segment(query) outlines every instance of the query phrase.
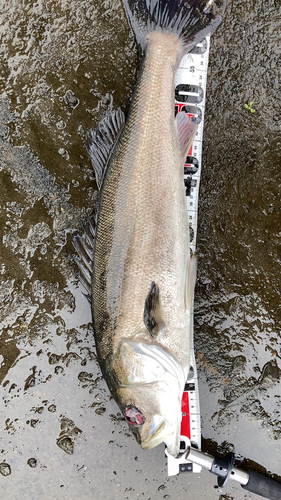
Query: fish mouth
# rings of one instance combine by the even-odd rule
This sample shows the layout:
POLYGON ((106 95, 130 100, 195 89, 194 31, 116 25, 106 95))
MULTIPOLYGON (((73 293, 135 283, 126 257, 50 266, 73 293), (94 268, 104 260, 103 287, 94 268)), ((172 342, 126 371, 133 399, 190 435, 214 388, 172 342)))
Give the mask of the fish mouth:
POLYGON ((179 453, 179 445, 180 441, 179 436, 179 432, 172 431, 164 437, 162 431, 164 431, 166 422, 163 422, 159 429, 159 435, 157 431, 157 433, 144 441, 140 442, 140 444, 143 450, 149 450, 163 443, 166 445, 168 453, 173 456, 177 457, 179 453))
POLYGON ((162 421, 152 435, 151 435, 146 439, 142 441, 140 440, 140 444, 143 450, 146 450, 151 449, 157 446, 163 442, 164 441, 162 432, 165 428, 166 426, 166 422, 164 418, 163 417, 162 421))
POLYGON ((150 436, 144 440, 139 439, 139 443, 143 450, 148 450, 153 448, 164 442, 167 447, 169 453, 174 456, 177 456, 179 452, 179 431, 177 428, 173 427, 166 421, 164 417, 155 416, 154 421, 151 426, 150 431, 150 436), (156 424, 155 417, 158 421, 156 424))

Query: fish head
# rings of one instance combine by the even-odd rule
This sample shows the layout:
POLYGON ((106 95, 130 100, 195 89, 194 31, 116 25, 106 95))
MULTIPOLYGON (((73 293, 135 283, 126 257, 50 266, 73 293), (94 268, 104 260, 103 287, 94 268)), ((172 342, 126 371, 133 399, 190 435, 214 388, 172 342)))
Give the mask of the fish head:
POLYGON ((124 340, 114 363, 114 369, 116 374, 118 373, 119 384, 116 391, 116 400, 137 441, 143 449, 150 449, 164 442, 170 454, 176 457, 179 453, 180 435, 180 426, 182 417, 181 402, 185 380, 185 376, 183 368, 173 355, 160 346, 136 341, 124 340))

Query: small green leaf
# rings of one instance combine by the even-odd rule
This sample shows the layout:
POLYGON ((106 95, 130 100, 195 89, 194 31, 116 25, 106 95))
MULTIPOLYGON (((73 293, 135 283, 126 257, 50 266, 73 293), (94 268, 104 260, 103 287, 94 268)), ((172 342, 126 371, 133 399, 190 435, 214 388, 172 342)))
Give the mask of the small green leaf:
POLYGON ((249 107, 246 103, 245 105, 245 108, 248 109, 249 109, 249 107))
POLYGON ((253 101, 251 101, 249 105, 251 108, 253 105, 253 101))
POLYGON ((255 113, 255 110, 251 108, 251 110, 250 108, 251 113, 255 113))

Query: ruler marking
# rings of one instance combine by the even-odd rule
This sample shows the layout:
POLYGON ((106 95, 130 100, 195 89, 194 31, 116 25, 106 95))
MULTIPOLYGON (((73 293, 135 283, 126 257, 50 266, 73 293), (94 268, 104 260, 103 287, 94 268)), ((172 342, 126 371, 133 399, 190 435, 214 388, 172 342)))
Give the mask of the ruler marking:
MULTIPOLYGON (((199 190, 202 160, 202 150, 205 104, 206 102, 206 91, 207 73, 210 38, 204 40, 193 49, 192 53, 185 55, 181 62, 175 78, 175 113, 183 111, 190 117, 195 116, 198 122, 198 127, 195 139, 186 158, 187 161, 184 166, 183 179, 186 191, 186 200, 189 220, 191 240, 190 244, 190 248, 194 253, 196 248, 199 190)), ((200 405, 199 401, 198 382, 194 352, 193 325, 194 314, 192 309, 191 314, 191 350, 190 361, 193 368, 192 377, 188 379, 186 386, 193 389, 184 391, 183 398, 185 406, 183 406, 183 421, 186 421, 184 428, 190 432, 190 438, 197 446, 200 450, 201 445, 200 405), (188 424, 186 419, 189 419, 188 424)), ((176 475, 182 470, 186 472, 190 471, 197 472, 201 472, 201 467, 194 464, 191 468, 186 465, 188 462, 184 458, 176 459, 166 452, 168 465, 168 475, 176 475)), ((185 436, 182 436, 181 440, 185 440, 185 436)))

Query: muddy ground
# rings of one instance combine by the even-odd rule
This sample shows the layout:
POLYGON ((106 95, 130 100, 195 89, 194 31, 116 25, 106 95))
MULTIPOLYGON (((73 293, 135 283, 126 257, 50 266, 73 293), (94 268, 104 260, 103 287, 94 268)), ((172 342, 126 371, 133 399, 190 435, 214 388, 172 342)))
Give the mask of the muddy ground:
MULTIPOLYGON (((144 453, 132 437, 102 378, 96 358, 89 306, 76 277, 71 235, 82 230, 82 224, 92 212, 97 195, 94 177, 84 146, 85 131, 96 124, 111 109, 121 108, 127 113, 138 70, 138 51, 119 0, 37 0, 0 0, 0 311, 1 325, 0 348, 1 413, 0 426, 0 486, 2 499, 17 500, 91 498, 113 500, 122 499, 237 500, 259 498, 230 483, 224 491, 214 487, 215 479, 207 473, 167 478, 164 445, 144 453)), ((238 460, 251 459, 243 463, 262 472, 281 476, 281 430, 280 347, 281 319, 280 296, 281 231, 280 202, 281 174, 280 164, 281 98, 281 6, 279 0, 231 0, 224 22, 212 38, 207 91, 198 233, 198 277, 195 299, 195 345, 199 377, 204 451, 219 453, 234 449, 238 460), (244 107, 251 102, 255 113, 244 107)))

